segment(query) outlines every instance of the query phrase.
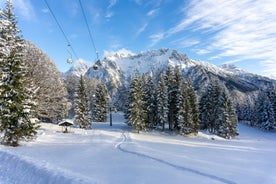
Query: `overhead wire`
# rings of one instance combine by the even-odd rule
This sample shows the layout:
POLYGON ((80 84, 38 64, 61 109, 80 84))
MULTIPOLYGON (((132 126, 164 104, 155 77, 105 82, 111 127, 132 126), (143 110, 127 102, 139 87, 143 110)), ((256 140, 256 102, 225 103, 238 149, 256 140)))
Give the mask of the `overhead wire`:
POLYGON ((83 16, 85 21, 86 25, 89 35, 91 42, 93 46, 94 50, 96 54, 97 59, 98 61, 98 52, 96 48, 94 40, 92 34, 91 30, 88 24, 87 18, 85 14, 85 13, 81 0, 79 0, 79 2, 83 16))
POLYGON ((58 26, 62 33, 64 37, 67 42, 67 46, 70 47, 76 59, 77 59, 79 58, 76 53, 70 42, 63 29, 61 25, 58 21, 54 13, 50 7, 47 1, 48 0, 44 0, 45 3, 50 12, 58 26))

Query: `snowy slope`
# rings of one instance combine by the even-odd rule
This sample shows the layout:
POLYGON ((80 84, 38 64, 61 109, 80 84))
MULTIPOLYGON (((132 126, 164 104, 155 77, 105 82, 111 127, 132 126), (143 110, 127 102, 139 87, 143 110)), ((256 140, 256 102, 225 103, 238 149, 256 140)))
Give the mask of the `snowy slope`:
POLYGON ((249 183, 254 184, 271 184, 276 183, 276 178, 275 174, 276 166, 276 145, 275 132, 270 133, 248 127, 244 125, 239 126, 240 136, 233 140, 225 140, 201 131, 198 137, 184 137, 177 135, 170 135, 170 132, 154 132, 137 134, 132 132, 130 128, 124 124, 122 114, 118 113, 114 115, 112 128, 108 123, 95 123, 92 130, 86 131, 74 128, 70 129, 72 133, 65 134, 61 133, 61 129, 55 125, 49 124, 43 124, 39 132, 38 138, 36 142, 26 143, 24 146, 15 148, 0 146, 0 184, 10 184, 15 183, 19 184, 48 183, 56 184, 71 183, 118 183, 122 184, 137 183, 172 183, 176 184, 189 183, 209 183, 216 184, 223 183, 230 184, 234 183, 245 184, 249 183))

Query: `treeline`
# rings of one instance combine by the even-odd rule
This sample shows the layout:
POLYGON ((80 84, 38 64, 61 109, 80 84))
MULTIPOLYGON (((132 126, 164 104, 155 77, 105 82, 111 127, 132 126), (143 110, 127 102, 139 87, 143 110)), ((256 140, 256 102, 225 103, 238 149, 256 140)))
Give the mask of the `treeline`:
POLYGON ((273 130, 275 129, 276 119, 276 88, 275 86, 271 86, 265 90, 259 91, 255 98, 246 98, 246 100, 242 103, 237 105, 237 107, 236 107, 239 120, 246 122, 251 126, 260 128, 264 130, 273 130))
POLYGON ((191 80, 185 80, 178 67, 168 67, 164 73, 160 73, 158 78, 154 83, 153 74, 133 77, 129 86, 128 99, 126 105, 126 115, 127 123, 133 127, 138 133, 142 130, 157 129, 164 131, 166 129, 186 135, 192 134, 196 135, 201 126, 202 129, 208 129, 210 132, 226 138, 230 138, 237 135, 237 117, 232 103, 226 88, 218 82, 211 82, 198 103, 198 98, 193 88, 191 80))
POLYGON ((70 104, 68 111, 69 112, 68 117, 70 118, 74 118, 76 123, 80 128, 89 129, 92 125, 92 121, 101 122, 106 122, 107 118, 107 109, 111 99, 110 98, 106 85, 94 79, 88 78, 81 76, 79 78, 70 75, 66 77, 65 82, 67 88, 68 94, 68 104, 70 104))

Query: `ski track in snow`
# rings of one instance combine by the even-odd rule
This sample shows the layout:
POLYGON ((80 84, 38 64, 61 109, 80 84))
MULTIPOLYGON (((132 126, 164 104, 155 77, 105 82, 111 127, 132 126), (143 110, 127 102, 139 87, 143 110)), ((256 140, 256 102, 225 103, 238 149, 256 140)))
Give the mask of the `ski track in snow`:
POLYGON ((190 168, 183 166, 177 165, 164 160, 141 153, 133 151, 130 151, 124 148, 122 148, 122 144, 127 144, 129 139, 130 139, 129 137, 125 135, 125 132, 122 132, 121 138, 122 136, 122 140, 115 145, 115 149, 116 148, 125 153, 131 154, 134 155, 148 159, 150 159, 158 162, 172 167, 179 170, 185 171, 198 175, 214 180, 227 184, 236 184, 236 182, 214 175, 206 173, 190 168))

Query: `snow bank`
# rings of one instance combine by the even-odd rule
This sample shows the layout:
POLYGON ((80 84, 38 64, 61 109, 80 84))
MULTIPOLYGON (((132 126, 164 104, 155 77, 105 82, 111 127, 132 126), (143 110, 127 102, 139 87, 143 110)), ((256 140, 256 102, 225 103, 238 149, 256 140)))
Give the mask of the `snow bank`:
POLYGON ((89 181, 81 176, 75 174, 60 168, 55 168, 46 162, 35 163, 29 158, 20 157, 12 154, 8 152, 0 151, 0 172, 1 174, 0 179, 0 183, 32 183, 41 184, 46 182, 53 184, 63 184, 78 183, 82 184, 89 183, 97 183, 90 180, 89 181))

